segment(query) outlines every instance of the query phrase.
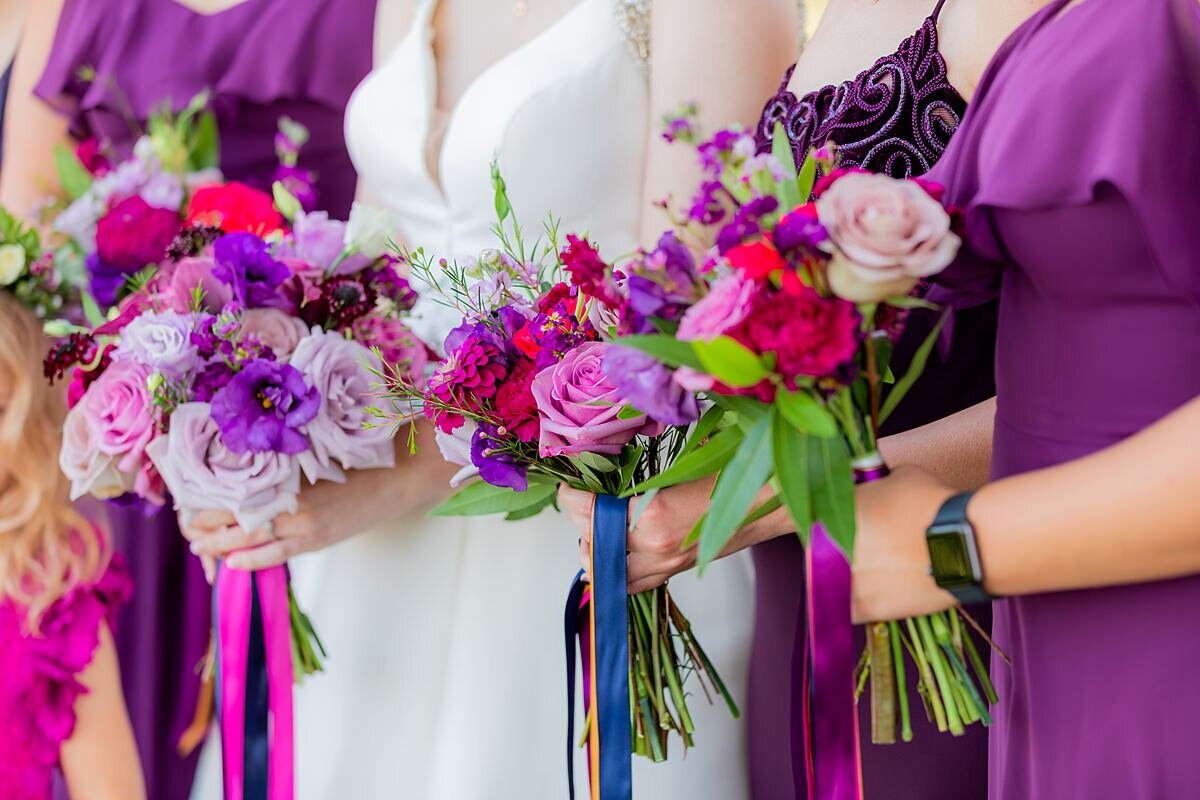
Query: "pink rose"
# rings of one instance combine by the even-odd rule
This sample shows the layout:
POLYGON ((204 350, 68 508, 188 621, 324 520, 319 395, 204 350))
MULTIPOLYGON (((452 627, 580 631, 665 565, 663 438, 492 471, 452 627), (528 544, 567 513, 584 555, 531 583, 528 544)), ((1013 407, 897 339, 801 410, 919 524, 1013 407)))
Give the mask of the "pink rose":
POLYGON ((951 230, 951 219, 945 208, 917 183, 878 175, 851 173, 834 182, 816 202, 819 219, 828 232, 833 255, 829 267, 829 280, 835 293, 852 302, 875 302, 910 291, 918 279, 938 273, 952 262, 962 241, 951 230))
POLYGON ((711 340, 742 323, 749 313, 759 288, 757 283, 740 271, 735 271, 717 280, 712 286, 708 294, 683 314, 677 334, 678 338, 685 341, 711 340))
POLYGON ((310 332, 303 321, 280 310, 271 308, 256 308, 247 310, 244 314, 242 322, 242 332, 247 335, 252 335, 271 349, 280 360, 286 361, 292 354, 301 340, 310 332))
POLYGON ((157 435, 155 411, 147 384, 151 371, 149 367, 133 361, 119 360, 113 362, 90 387, 77 407, 96 432, 96 447, 104 454, 118 458, 117 468, 122 473, 135 474, 140 470, 146 447, 157 435))
POLYGON ((662 425, 642 416, 620 420, 619 415, 624 406, 616 388, 609 382, 602 368, 602 358, 610 346, 600 342, 590 342, 567 352, 561 361, 539 372, 533 381, 531 389, 536 400, 541 421, 541 431, 539 452, 542 457, 567 456, 589 453, 615 455, 638 435, 656 435, 662 431, 662 425))
POLYGON ((100 499, 108 499, 122 496, 134 487, 135 473, 123 473, 117 469, 114 457, 102 451, 99 446, 99 429, 93 425, 81 406, 75 406, 65 419, 59 465, 71 484, 70 496, 73 501, 89 494, 100 499))
POLYGON ((234 299, 231 287, 213 276, 214 261, 209 257, 189 257, 175 264, 169 275, 169 280, 163 294, 171 309, 181 313, 192 310, 193 298, 198 288, 203 294, 199 310, 218 313, 234 299))
POLYGON ((218 426, 212 418, 209 403, 184 403, 172 413, 169 433, 151 442, 147 452, 173 497, 178 509, 189 513, 209 509, 230 511, 244 531, 257 530, 280 514, 297 512, 300 483, 300 471, 296 458, 272 451, 235 453, 223 443, 218 426))
POLYGON ((300 465, 311 482, 321 479, 344 479, 342 469, 362 469, 389 468, 395 465, 392 430, 386 425, 367 427, 372 418, 366 411, 377 395, 375 385, 379 380, 370 370, 382 370, 381 361, 369 350, 339 333, 315 330, 300 341, 291 359, 291 366, 301 371, 307 381, 320 394, 320 407, 316 416, 303 430, 311 445, 311 449, 299 455, 300 465))

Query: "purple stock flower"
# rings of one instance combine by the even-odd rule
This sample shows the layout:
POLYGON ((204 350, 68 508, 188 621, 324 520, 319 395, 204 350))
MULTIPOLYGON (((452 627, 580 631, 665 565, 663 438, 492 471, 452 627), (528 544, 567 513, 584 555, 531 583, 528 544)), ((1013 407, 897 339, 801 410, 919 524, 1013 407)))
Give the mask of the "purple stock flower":
POLYGON ((656 249, 631 267, 626 283, 629 304, 622 310, 622 329, 631 333, 649 333, 655 330, 648 318, 653 317, 671 321, 679 319, 687 308, 700 298, 700 281, 692 254, 673 233, 667 233, 660 240, 656 249))
POLYGON ((738 245, 760 234, 762 218, 771 214, 778 210, 779 206, 778 200, 772 196, 764 196, 752 200, 739 208, 732 221, 722 228, 717 237, 718 250, 724 254, 738 245))
POLYGON ((535 316, 529 323, 529 332, 538 349, 536 354, 535 361, 539 369, 544 369, 560 361, 567 352, 588 341, 597 339, 597 333, 588 321, 581 322, 575 317, 565 301, 559 301, 555 306, 535 316))
POLYGON ((212 416, 219 426, 223 441, 230 450, 237 453, 271 451, 294 456, 308 449, 310 443, 298 430, 314 419, 319 410, 321 399, 316 389, 308 386, 302 373, 293 367, 263 359, 246 362, 241 370, 212 398, 212 416))
POLYGON ((718 181, 705 181, 700 186, 692 200, 692 204, 688 213, 689 219, 701 225, 707 226, 716 224, 726 217, 726 208, 721 198, 725 191, 723 185, 718 181))
POLYGON ((702 166, 707 173, 715 177, 721 173, 726 164, 754 156, 757 148, 754 138, 742 130, 736 129, 725 129, 717 131, 709 140, 700 144, 697 149, 702 166))
POLYGON ((807 205, 790 212, 780 220, 773 233, 773 242, 777 250, 786 257, 802 250, 814 251, 828 239, 828 233, 817 217, 815 207, 807 205))
POLYGON ((612 346, 605 352, 602 362, 602 368, 605 375, 614 386, 622 400, 657 421, 670 425, 687 425, 699 419, 700 411, 697 397, 686 390, 674 380, 674 371, 651 356, 636 349, 620 346, 612 346))
POLYGON ((472 436, 471 447, 471 462, 479 471, 480 477, 486 482, 496 486, 509 488, 522 493, 528 489, 527 472, 525 466, 521 465, 511 453, 504 450, 506 443, 500 435, 498 427, 485 423, 480 423, 472 436))
POLYGON ((214 243, 215 266, 212 275, 233 288, 234 297, 248 307, 268 307, 287 308, 289 303, 280 290, 281 284, 291 276, 291 272, 286 265, 273 258, 266 243, 258 236, 248 233, 234 233, 222 237, 214 243))
POLYGON ((90 292, 100 306, 105 308, 115 305, 119 295, 128 277, 137 270, 128 271, 115 268, 103 262, 97 253, 93 253, 87 256, 85 264, 90 292))

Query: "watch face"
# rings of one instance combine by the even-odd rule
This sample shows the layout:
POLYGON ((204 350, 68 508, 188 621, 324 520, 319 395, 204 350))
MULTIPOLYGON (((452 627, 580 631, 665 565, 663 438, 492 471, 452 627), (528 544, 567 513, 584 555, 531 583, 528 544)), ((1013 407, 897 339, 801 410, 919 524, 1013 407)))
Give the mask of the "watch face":
POLYGON ((979 579, 968 543, 968 538, 964 531, 956 527, 952 529, 930 531, 927 537, 933 575, 940 586, 945 586, 977 583, 979 579))

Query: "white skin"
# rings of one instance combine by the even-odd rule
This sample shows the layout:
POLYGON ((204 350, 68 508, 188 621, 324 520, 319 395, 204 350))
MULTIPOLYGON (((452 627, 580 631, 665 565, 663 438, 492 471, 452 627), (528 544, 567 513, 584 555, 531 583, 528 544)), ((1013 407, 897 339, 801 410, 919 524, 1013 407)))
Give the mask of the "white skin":
POLYGON ((29 0, 0 0, 0 74, 11 64, 29 2, 29 0))
MULTIPOLYGON (((882 54, 893 52, 899 43, 914 32, 933 9, 936 0, 831 0, 811 40, 804 47, 788 87, 797 97, 832 83, 839 83, 873 65, 882 54)), ((682 544, 708 507, 712 486, 711 478, 661 491, 652 498, 629 536, 630 563, 628 573, 630 591, 640 591, 659 585, 674 575, 696 566, 696 549, 682 544)), ((975 488, 987 480, 995 400, 991 400, 929 426, 884 439, 880 445, 884 457, 893 465, 914 464, 930 470, 954 487, 975 488)), ((940 50, 946 61, 950 81, 969 101, 992 54, 1016 27, 1044 4, 1047 0, 947 0, 938 21, 940 50)), ((792 534, 782 511, 736 533, 723 553, 723 557, 779 535, 792 534)), ((565 488, 560 493, 560 501, 582 533, 581 560, 586 564, 592 495, 565 488)))
MULTIPOLYGON (((651 119, 657 120, 687 99, 701 103, 704 124, 711 129, 734 119, 751 126, 794 53, 799 32, 794 0, 757 0, 753 5, 729 3, 725 0, 655 0, 651 24, 653 57, 650 79, 651 119)), ((419 454, 399 453, 396 467, 389 471, 355 471, 346 484, 322 484, 303 490, 300 513, 280 516, 271 530, 243 532, 226 513, 207 512, 192 519, 184 529, 195 551, 207 560, 233 552, 226 562, 233 569, 257 569, 279 564, 298 554, 322 549, 392 519, 420 514, 449 494, 448 481, 456 470, 441 459, 429 428, 421 424, 419 454)), ((451 110, 474 79, 491 65, 544 31, 573 7, 577 0, 541 0, 529 3, 527 15, 518 17, 512 4, 466 0, 441 0, 434 20, 439 92, 438 109, 451 110)), ((644 179, 645 229, 649 235, 666 228, 665 219, 652 209, 651 201, 669 195, 686 196, 698 182, 698 168, 678 148, 668 150, 654 126, 647 132, 648 166, 644 179)), ((388 54, 412 24, 412 3, 383 1, 378 9, 376 57, 388 54)))

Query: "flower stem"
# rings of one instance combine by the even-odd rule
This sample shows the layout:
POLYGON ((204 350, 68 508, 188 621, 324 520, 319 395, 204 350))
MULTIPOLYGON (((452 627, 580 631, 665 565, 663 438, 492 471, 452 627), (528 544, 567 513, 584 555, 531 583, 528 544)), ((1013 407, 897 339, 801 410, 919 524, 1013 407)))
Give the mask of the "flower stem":
POLYGON ((895 671, 896 693, 899 707, 902 741, 909 742, 913 740, 913 734, 907 690, 906 669, 904 661, 900 629, 898 623, 891 620, 888 624, 891 643, 893 666, 895 671))
POLYGON ((964 644, 970 661, 976 675, 979 679, 984 693, 990 705, 995 705, 999 698, 991 681, 989 673, 969 632, 964 637, 964 644))
POLYGON ((870 662, 871 684, 871 741, 876 744, 895 744, 896 712, 895 703, 896 687, 889 627, 884 623, 877 623, 869 626, 867 642, 870 662))
POLYGON ((947 718, 929 661, 925 653, 923 642, 915 618, 910 618, 904 621, 913 644, 913 652, 921 677, 921 684, 924 688, 922 695, 933 711, 934 720, 939 732, 944 732, 948 730, 948 723, 947 718))
POLYGON ((964 729, 945 664, 930 624, 929 617, 922 616, 915 619, 928 658, 936 679, 939 692, 945 709, 947 725, 952 735, 959 736, 964 734, 964 729))

